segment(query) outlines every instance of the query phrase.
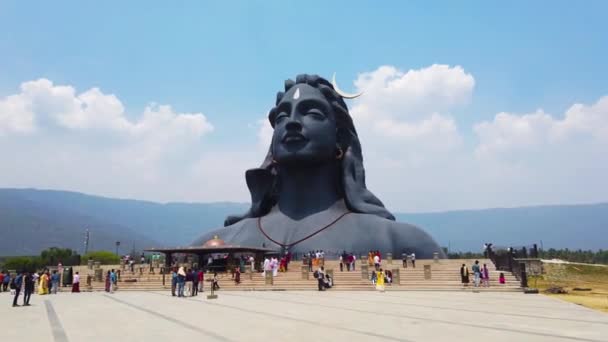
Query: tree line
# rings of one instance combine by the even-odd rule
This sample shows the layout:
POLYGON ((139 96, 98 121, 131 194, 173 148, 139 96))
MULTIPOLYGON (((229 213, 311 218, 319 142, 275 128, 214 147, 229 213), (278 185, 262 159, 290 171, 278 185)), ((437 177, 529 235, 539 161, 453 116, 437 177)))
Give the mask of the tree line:
POLYGON ((41 252, 39 256, 20 256, 4 258, 0 265, 2 269, 9 270, 24 270, 32 272, 43 269, 48 266, 56 266, 60 263, 64 266, 74 266, 84 264, 90 259, 98 261, 102 264, 118 264, 120 261, 120 257, 114 253, 109 251, 93 251, 81 256, 77 252, 67 248, 52 247, 41 252))
MULTIPOLYGON (((571 262, 576 262, 594 264, 608 264, 608 250, 603 250, 601 249, 597 251, 577 249, 578 250, 572 250, 567 248, 561 249, 550 248, 545 250, 539 250, 539 258, 544 259, 559 259, 571 262)), ((484 253, 466 252, 450 252, 446 254, 449 259, 480 259, 484 258, 484 253)))

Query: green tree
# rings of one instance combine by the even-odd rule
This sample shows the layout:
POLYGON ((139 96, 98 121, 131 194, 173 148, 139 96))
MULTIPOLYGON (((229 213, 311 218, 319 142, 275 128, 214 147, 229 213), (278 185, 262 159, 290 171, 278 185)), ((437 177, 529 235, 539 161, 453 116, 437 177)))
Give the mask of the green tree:
POLYGON ((6 259, 4 263, 4 269, 8 270, 25 271, 34 272, 44 267, 44 264, 40 257, 33 256, 35 257, 19 256, 21 257, 11 257, 6 259))
POLYGON ((82 264, 86 264, 89 259, 99 262, 104 265, 114 265, 119 264, 120 260, 119 256, 113 252, 107 251, 93 251, 86 254, 82 257, 82 264))
POLYGON ((51 247, 51 248, 42 251, 40 257, 46 265, 57 265, 60 261, 64 265, 69 265, 71 261, 76 254, 75 252, 68 248, 51 247))

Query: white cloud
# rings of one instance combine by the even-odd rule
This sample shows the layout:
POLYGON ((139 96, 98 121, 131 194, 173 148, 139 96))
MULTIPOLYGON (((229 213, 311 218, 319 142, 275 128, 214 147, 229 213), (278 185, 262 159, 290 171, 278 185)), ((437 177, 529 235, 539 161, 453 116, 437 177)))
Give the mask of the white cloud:
POLYGON ((507 152, 529 148, 548 147, 566 143, 575 143, 581 139, 589 139, 604 142, 608 141, 608 97, 602 97, 595 104, 588 106, 581 104, 575 104, 568 109, 562 119, 558 118, 539 110, 534 113, 520 115, 502 112, 496 115, 493 121, 479 123, 474 126, 474 130, 479 139, 479 144, 476 150, 477 155, 484 157, 492 156, 498 153, 507 152))
POLYGON ((458 66, 452 67, 445 65, 433 65, 426 68, 404 72, 392 66, 383 66, 373 71, 360 74, 354 83, 358 91, 364 91, 363 95, 355 101, 350 112, 354 119, 362 139, 368 143, 382 146, 381 150, 393 155, 406 153, 421 156, 429 151, 448 150, 458 146, 461 140, 455 120, 450 116, 450 111, 459 106, 469 103, 475 83, 474 78, 458 66))
POLYGON ((10 133, 19 133, 21 134, 34 132, 35 128, 35 119, 34 114, 21 96, 9 96, 4 99, 0 99, 0 136, 10 133))
POLYGON ((170 106, 164 105, 159 106, 152 104, 145 109, 141 118, 134 122, 128 120, 123 106, 120 100, 113 94, 105 94, 98 88, 92 88, 78 95, 72 86, 66 86, 54 85, 50 80, 44 79, 25 82, 21 85, 21 93, 8 97, 0 103, 8 107, 7 118, 28 118, 25 122, 31 122, 29 130, 33 130, 33 120, 35 116, 50 118, 59 126, 70 129, 85 130, 89 129, 113 131, 134 136, 153 135, 162 139, 186 135, 201 136, 212 131, 213 127, 202 113, 174 113, 170 106))
MULTIPOLYGON (((107 195, 161 200, 177 186, 174 179, 198 162, 205 147, 200 140, 215 129, 202 113, 177 113, 171 106, 151 104, 145 108, 139 117, 129 119, 122 103, 116 95, 103 93, 99 88, 93 88, 78 94, 73 86, 55 85, 47 78, 22 83, 19 93, 0 99, 0 153, 12 161, 1 166, 2 186, 17 186, 68 189, 107 195), (20 138, 16 133, 29 134, 27 139, 20 138)), ((178 181, 189 182, 185 179, 178 181)))

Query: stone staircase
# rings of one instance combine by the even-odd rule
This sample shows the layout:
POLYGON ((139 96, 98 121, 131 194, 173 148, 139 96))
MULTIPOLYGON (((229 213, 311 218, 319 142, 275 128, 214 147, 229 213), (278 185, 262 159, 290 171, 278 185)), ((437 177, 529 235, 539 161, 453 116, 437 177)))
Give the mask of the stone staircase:
MULTIPOLYGON (((489 259, 479 260, 481 264, 487 263, 490 273, 490 288, 474 288, 472 282, 474 276, 470 276, 471 284, 467 287, 461 286, 459 268, 464 263, 470 267, 475 260, 451 259, 444 259, 437 262, 433 260, 416 260, 416 267, 403 268, 400 260, 395 260, 391 265, 384 259, 382 269, 399 269, 400 277, 400 284, 394 283, 386 286, 386 291, 405 290, 470 291, 522 291, 519 281, 510 273, 505 273, 506 284, 502 285, 498 283, 499 272, 494 270, 494 266, 489 259), (431 279, 425 279, 424 265, 430 265, 431 271, 431 279)), ((303 279, 300 260, 290 263, 289 272, 279 272, 277 277, 274 277, 272 285, 268 284, 261 273, 241 274, 241 283, 237 286, 229 274, 219 274, 220 291, 239 290, 243 291, 286 290, 317 290, 317 280, 313 278, 312 272, 308 272, 308 279, 303 279)), ((375 289, 370 280, 370 273, 364 280, 361 271, 361 263, 357 262, 356 271, 339 271, 339 260, 327 260, 325 264, 325 270, 333 270, 334 290, 363 291, 369 291, 375 289)), ((157 274, 146 274, 147 272, 133 274, 123 271, 118 284, 118 291, 154 291, 165 290, 170 291, 171 285, 171 275, 165 275, 165 282, 163 286, 163 275, 157 274)), ((93 281, 91 291, 104 291, 104 282, 97 282, 93 281)), ((204 291, 208 294, 210 287, 210 275, 205 275, 204 291)), ((81 284, 81 290, 88 290, 84 278, 81 284)), ((87 275, 90 270, 82 269, 81 274, 87 275)), ((369 266, 370 271, 374 268, 369 266)))

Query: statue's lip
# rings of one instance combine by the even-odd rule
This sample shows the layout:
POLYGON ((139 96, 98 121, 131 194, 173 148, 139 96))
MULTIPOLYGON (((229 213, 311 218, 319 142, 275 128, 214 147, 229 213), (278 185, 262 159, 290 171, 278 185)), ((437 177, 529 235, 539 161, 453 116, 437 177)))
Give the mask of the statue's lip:
POLYGON ((305 136, 299 133, 289 133, 285 134, 282 140, 283 143, 298 142, 307 140, 305 136))

